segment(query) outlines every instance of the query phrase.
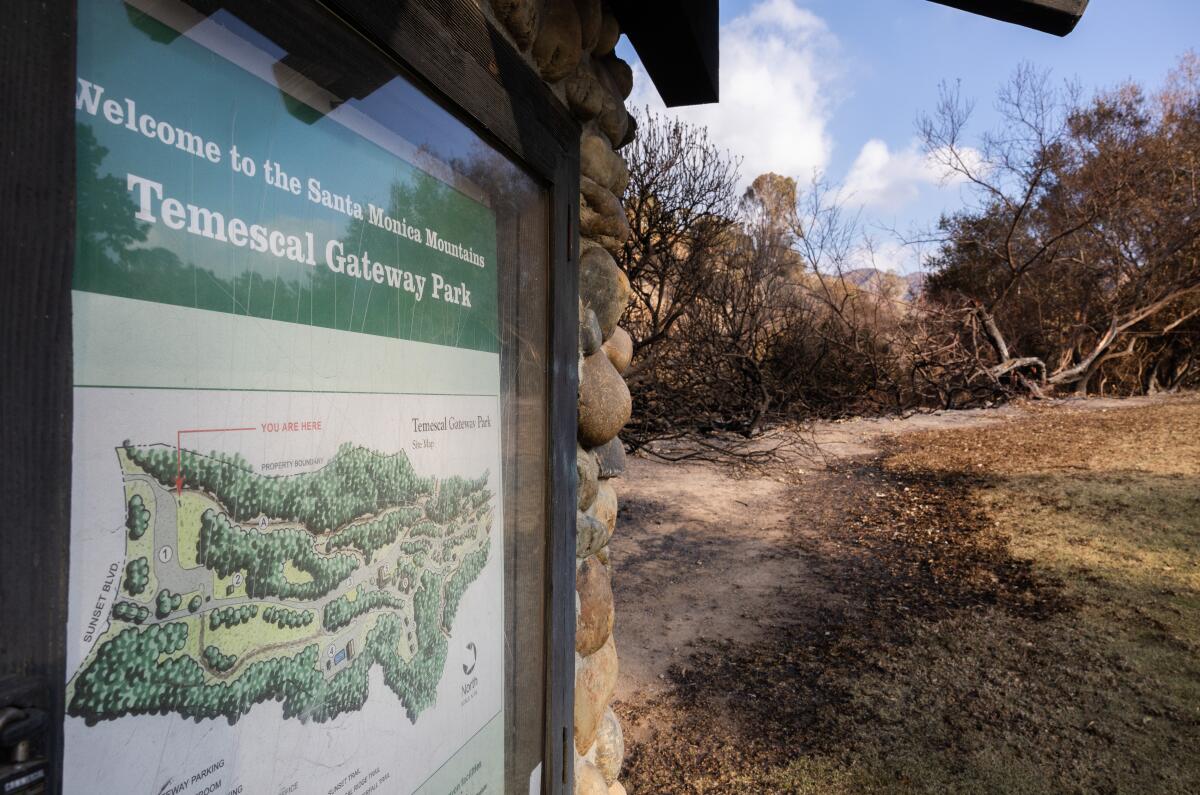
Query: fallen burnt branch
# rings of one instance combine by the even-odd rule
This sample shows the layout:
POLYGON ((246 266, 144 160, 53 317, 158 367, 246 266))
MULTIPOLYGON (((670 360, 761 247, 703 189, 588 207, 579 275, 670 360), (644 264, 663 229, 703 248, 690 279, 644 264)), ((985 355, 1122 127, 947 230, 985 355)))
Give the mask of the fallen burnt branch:
POLYGON ((730 432, 703 434, 690 431, 659 435, 648 443, 638 446, 636 451, 651 458, 668 462, 702 462, 762 466, 792 461, 797 459, 814 460, 823 456, 818 446, 812 439, 811 432, 791 427, 779 427, 765 430, 751 439, 730 432))

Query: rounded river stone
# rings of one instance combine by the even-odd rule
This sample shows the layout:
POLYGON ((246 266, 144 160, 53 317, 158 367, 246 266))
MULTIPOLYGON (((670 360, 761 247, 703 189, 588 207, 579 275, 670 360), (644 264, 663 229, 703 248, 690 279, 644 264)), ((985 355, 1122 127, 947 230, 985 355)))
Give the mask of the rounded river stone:
POLYGON ((619 40, 621 35, 618 21, 612 13, 605 11, 603 14, 596 44, 593 53, 598 56, 606 55, 614 50, 619 40))
POLYGON ((596 498, 586 512, 602 522, 606 528, 609 539, 614 531, 618 508, 618 502, 615 490, 610 481, 601 479, 598 484, 596 498))
MULTIPOLYGON (((614 86, 611 91, 606 91, 602 111, 597 120, 601 130, 617 148, 623 145, 630 121, 630 117, 624 103, 623 98, 616 93, 619 89, 614 86)), ((601 79, 602 84, 607 83, 611 85, 612 81, 607 72, 601 79)))
POLYGON ((613 332, 603 344, 603 349, 617 371, 623 374, 630 364, 633 353, 633 343, 629 334, 618 325, 613 332))
POLYGON ((576 766, 574 795, 608 795, 610 789, 599 769, 585 760, 581 760, 576 766))
POLYGON ((554 83, 570 75, 578 65, 582 56, 581 36, 581 24, 574 0, 547 0, 542 10, 541 26, 532 48, 532 55, 544 80, 554 83))
POLYGON ((605 137, 586 132, 581 138, 580 147, 581 169, 582 174, 618 196, 623 192, 629 181, 629 172, 623 158, 615 152, 605 137))
POLYGON ((585 559, 595 554, 607 545, 610 535, 605 523, 590 514, 577 510, 577 558, 585 559))
POLYGON ((585 306, 595 312, 605 340, 612 334, 628 304, 631 294, 628 278, 618 266, 610 253, 600 246, 592 246, 581 255, 579 269, 579 292, 585 306))
POLYGON ((577 616, 576 639, 576 651, 586 657, 599 650, 611 635, 615 617, 610 569, 594 555, 584 561, 576 573, 576 589, 579 600, 579 612, 577 616))
POLYGON ((591 451, 598 464, 600 479, 607 479, 620 476, 626 469, 626 455, 623 443, 618 436, 614 439, 602 446, 595 448, 591 451))
POLYGON ((625 382, 604 353, 598 352, 585 358, 581 366, 578 405, 578 439, 585 447, 590 448, 602 445, 615 438, 631 416, 632 404, 631 395, 625 382))
POLYGON ((580 176, 581 203, 580 232, 586 236, 606 235, 621 241, 628 240, 631 234, 629 222, 619 198, 608 188, 585 176, 580 176))
POLYGON ((611 635, 604 645, 593 654, 583 658, 577 662, 574 710, 574 739, 577 752, 585 755, 595 741, 601 721, 614 693, 618 674, 618 660, 614 642, 611 635))
POLYGON ((619 721, 610 706, 606 711, 597 733, 595 763, 604 776, 606 782, 611 785, 617 781, 624 758, 625 750, 623 734, 619 721))
POLYGON ((619 150, 631 143, 636 139, 638 124, 635 116, 629 114, 625 133, 621 140, 617 143, 615 148, 619 150))
POLYGON ((539 13, 543 0, 492 0, 492 6, 497 16, 509 32, 520 49, 527 49, 534 40, 538 31, 539 13))
POLYGON ((577 509, 585 512, 592 504, 596 497, 598 488, 599 464, 595 455, 577 444, 577 476, 578 480, 577 491, 577 509))
POLYGON ((591 309, 581 306, 580 312, 579 341, 580 352, 585 356, 589 356, 599 350, 603 341, 602 331, 598 320, 595 314, 591 309))
POLYGON ((584 51, 589 51, 594 48, 598 40, 603 19, 602 6, 601 0, 575 0, 576 6, 581 24, 581 46, 584 51))
POLYGON ((634 79, 632 69, 629 64, 613 53, 603 59, 603 65, 608 71, 613 83, 622 99, 627 99, 632 92, 634 79))
POLYGON ((569 108, 574 116, 583 121, 588 121, 596 117, 603 109, 604 88, 594 76, 589 66, 581 63, 566 83, 566 94, 569 108))

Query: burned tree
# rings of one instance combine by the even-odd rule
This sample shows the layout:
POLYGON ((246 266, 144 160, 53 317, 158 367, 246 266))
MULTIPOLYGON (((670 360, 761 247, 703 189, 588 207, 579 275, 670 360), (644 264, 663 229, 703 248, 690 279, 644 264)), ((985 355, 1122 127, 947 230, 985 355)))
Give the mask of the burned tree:
POLYGON ((1054 89, 1045 75, 1023 67, 999 96, 1001 130, 984 136, 978 150, 965 145, 963 135, 971 109, 954 90, 945 90, 937 112, 921 124, 928 154, 973 187, 974 204, 940 222, 941 249, 931 261, 930 298, 958 319, 957 339, 980 364, 972 379, 990 382, 998 392, 1025 391, 1038 395, 1052 388, 1084 394, 1107 368, 1159 356, 1172 357, 1170 382, 1180 384, 1178 366, 1189 374, 1195 340, 1179 337, 1164 347, 1161 337, 1181 331, 1195 312, 1195 296, 1200 290, 1200 209, 1195 153, 1200 145, 1200 74, 1194 58, 1186 59, 1165 90, 1153 98, 1131 84, 1082 103, 1072 88, 1054 89))
POLYGON ((629 278, 635 299, 625 315, 625 324, 634 342, 635 364, 627 379, 636 378, 638 371, 653 365, 655 346, 660 346, 712 283, 714 263, 735 229, 738 198, 736 160, 709 141, 705 129, 646 112, 638 116, 639 137, 625 151, 630 177, 624 201, 632 233, 619 264, 629 278))

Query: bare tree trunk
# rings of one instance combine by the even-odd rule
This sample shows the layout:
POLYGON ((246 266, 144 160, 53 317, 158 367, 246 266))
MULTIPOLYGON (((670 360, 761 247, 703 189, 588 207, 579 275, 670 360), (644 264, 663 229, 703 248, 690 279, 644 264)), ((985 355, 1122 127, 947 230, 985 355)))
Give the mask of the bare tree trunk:
POLYGON ((1049 383, 1053 385, 1064 385, 1076 383, 1078 379, 1089 373, 1093 365, 1124 332, 1143 320, 1153 315, 1174 301, 1200 288, 1200 284, 1194 284, 1187 287, 1174 291, 1150 304, 1135 310, 1122 317, 1113 317, 1108 328, 1094 346, 1092 352, 1076 365, 1068 369, 1059 371, 1049 376, 1049 383))
POLYGON ((1074 394, 1078 397, 1083 397, 1087 395, 1088 384, 1092 378, 1101 368, 1108 361, 1131 355, 1134 351, 1138 338, 1132 338, 1125 350, 1106 354, 1094 360, 1083 375, 1075 384, 1074 394))

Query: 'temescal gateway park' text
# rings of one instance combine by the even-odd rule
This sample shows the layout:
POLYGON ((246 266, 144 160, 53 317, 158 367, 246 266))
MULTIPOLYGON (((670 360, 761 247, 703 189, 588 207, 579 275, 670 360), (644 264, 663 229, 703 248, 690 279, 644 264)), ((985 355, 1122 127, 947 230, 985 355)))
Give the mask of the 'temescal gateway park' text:
MULTIPOLYGON (((419 301, 426 297, 469 308, 472 296, 465 282, 452 283, 439 273, 420 274, 371 258, 369 251, 346 252, 344 242, 332 238, 319 247, 313 232, 294 234, 236 217, 168 195, 162 182, 128 172, 125 178, 136 207, 134 215, 139 220, 259 253, 313 266, 322 264, 335 274, 406 291, 419 301)), ((445 239, 435 228, 417 228, 403 219, 393 218, 370 202, 365 207, 348 195, 333 194, 312 177, 302 183, 299 178, 286 176, 279 164, 268 160, 264 162, 263 177, 267 184, 407 239, 480 268, 486 267, 486 258, 467 245, 445 239)), ((141 112, 132 98, 104 98, 105 88, 80 77, 77 82, 76 109, 150 140, 212 164, 219 164, 225 156, 221 146, 191 131, 141 112)), ((228 153, 231 167, 240 175, 253 178, 258 168, 254 160, 231 147, 228 153)))

